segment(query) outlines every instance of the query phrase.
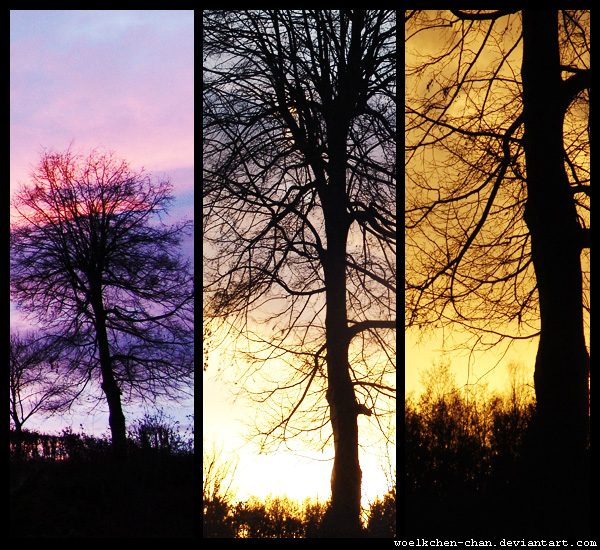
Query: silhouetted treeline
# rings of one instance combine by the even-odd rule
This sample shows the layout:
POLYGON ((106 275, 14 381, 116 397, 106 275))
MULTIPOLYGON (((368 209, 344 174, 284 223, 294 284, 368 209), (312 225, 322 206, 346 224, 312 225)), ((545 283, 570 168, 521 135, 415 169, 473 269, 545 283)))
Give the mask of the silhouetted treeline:
POLYGON ((24 439, 24 453, 19 457, 13 455, 15 434, 11 431, 10 491, 10 538, 194 538, 194 452, 193 439, 185 439, 174 426, 157 420, 161 415, 137 421, 130 429, 127 456, 115 455, 108 438, 97 438, 65 430, 61 436, 26 433, 24 439))
POLYGON ((11 460, 19 458, 26 460, 36 459, 55 460, 64 460, 70 457, 80 457, 96 453, 108 451, 110 444, 108 440, 75 433, 70 429, 65 429, 61 435, 51 435, 28 431, 17 432, 10 429, 10 456, 11 460))
MULTIPOLYGON (((319 534, 319 526, 329 503, 306 499, 302 505, 285 497, 269 497, 263 501, 253 497, 244 502, 230 503, 221 498, 203 499, 203 538, 317 538, 319 534)), ((363 533, 365 537, 388 538, 396 538, 396 498, 395 487, 381 499, 377 499, 365 513, 366 523, 363 533)))
MULTIPOLYGON (((405 476, 404 537, 437 536, 447 539, 482 536, 488 538, 512 536, 538 538, 547 535, 553 505, 545 495, 552 492, 552 474, 543 470, 544 458, 540 451, 533 392, 517 393, 515 385, 507 396, 473 395, 450 386, 444 391, 435 391, 430 387, 418 400, 411 398, 405 399, 405 476)), ((569 532, 569 522, 558 530, 568 536, 583 536, 583 532, 569 532)), ((574 513, 579 519, 586 512, 583 506, 574 513)), ((573 502, 569 506, 581 506, 573 502)))
MULTIPOLYGON (((76 433, 70 427, 64 429, 60 435, 50 435, 26 430, 18 431, 10 429, 10 459, 31 459, 64 460, 68 458, 78 459, 96 456, 110 452, 110 440, 106 437, 96 437, 85 434, 82 428, 81 433, 76 433)), ((193 434, 181 434, 176 426, 171 425, 169 418, 160 411, 154 415, 148 414, 133 423, 129 430, 129 445, 140 451, 149 450, 155 450, 176 454, 193 453, 194 449, 193 434)))

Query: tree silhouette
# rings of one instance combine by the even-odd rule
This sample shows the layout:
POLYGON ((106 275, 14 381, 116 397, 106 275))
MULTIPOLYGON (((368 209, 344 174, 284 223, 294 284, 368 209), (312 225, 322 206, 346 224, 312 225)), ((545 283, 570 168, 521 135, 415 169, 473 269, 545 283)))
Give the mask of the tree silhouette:
POLYGON ((547 506, 549 528, 559 529, 570 522, 585 527, 586 450, 589 430, 589 354, 585 342, 584 312, 589 313, 589 105, 591 78, 589 51, 589 10, 448 10, 405 12, 408 87, 405 110, 407 139, 406 152, 407 198, 405 204, 406 264, 405 292, 406 300, 405 326, 455 325, 473 334, 467 345, 486 349, 506 339, 540 337, 535 372, 540 457, 540 483, 556 506, 547 506), (428 44, 419 58, 418 44, 428 44))
POLYGON ((149 176, 131 170, 125 161, 94 151, 89 156, 77 155, 70 149, 63 153, 45 152, 31 176, 31 183, 22 185, 11 201, 18 216, 11 225, 10 299, 48 330, 63 349, 60 364, 66 375, 86 386, 91 379, 99 382, 107 401, 113 444, 119 455, 125 451, 126 431, 122 400, 154 399, 160 396, 176 398, 187 388, 193 376, 193 278, 190 265, 177 252, 182 239, 191 229, 191 222, 167 226, 160 221, 172 199, 168 180, 153 184, 149 176))
POLYGON ((235 538, 236 530, 229 512, 233 505, 233 499, 235 492, 232 486, 238 461, 234 459, 228 460, 223 458, 223 449, 217 449, 214 440, 209 448, 208 442, 203 437, 203 538, 235 538))
POLYGON ((62 376, 57 366, 59 350, 53 341, 39 334, 31 333, 24 336, 11 330, 10 339, 10 422, 15 431, 16 448, 15 453, 17 458, 21 458, 21 452, 24 424, 31 418, 39 413, 52 414, 67 410, 78 395, 76 384, 62 376))
POLYGON ((286 395, 276 407, 280 415, 264 433, 265 439, 286 440, 295 433, 318 433, 327 423, 327 404, 336 448, 332 477, 332 503, 323 530, 339 536, 356 534, 360 528, 360 476, 357 415, 368 409, 376 416, 390 410, 390 399, 394 399, 395 345, 396 240, 395 129, 395 11, 386 10, 286 10, 224 11, 204 11, 203 176, 205 319, 214 324, 221 319, 233 328, 229 331, 262 345, 264 353, 253 358, 262 370, 265 358, 280 358, 290 365, 289 371, 278 371, 263 399, 286 395))

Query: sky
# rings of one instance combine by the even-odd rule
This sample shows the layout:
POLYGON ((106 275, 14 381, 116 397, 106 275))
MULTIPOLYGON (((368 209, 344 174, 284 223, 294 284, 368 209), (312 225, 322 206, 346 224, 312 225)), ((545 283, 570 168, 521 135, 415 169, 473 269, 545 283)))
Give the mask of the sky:
MULTIPOLYGON (((453 348, 462 343, 466 338, 457 331, 452 334, 445 334, 440 330, 430 329, 424 333, 418 328, 405 329, 405 394, 418 394, 422 391, 421 376, 424 371, 443 362, 449 363, 458 387, 476 383, 487 386, 489 391, 503 391, 507 386, 509 379, 508 365, 512 362, 521 364, 532 380, 537 348, 537 339, 525 342, 515 340, 504 355, 505 348, 501 346, 488 352, 474 354, 468 350, 460 353, 452 352, 453 348)), ((441 28, 417 34, 411 38, 405 52, 405 63, 409 65, 414 62, 413 51, 420 55, 439 55, 449 40, 448 34, 454 32, 448 28, 441 28)), ((480 67, 494 66, 494 48, 487 48, 482 51, 480 57, 480 67)), ((410 79, 405 79, 405 87, 416 85, 422 94, 428 94, 430 83, 428 78, 417 79, 417 85, 410 79)), ((465 104, 465 98, 459 95, 449 109, 461 111, 465 104)), ((518 67, 520 52, 518 47, 514 53, 513 64, 518 67)), ((512 45, 513 35, 508 32, 508 40, 512 45)), ((472 49, 478 49, 472 44, 472 49)), ((430 10, 432 14, 437 10, 430 10)))
MULTIPOLYGON (((208 370, 203 373, 203 435, 209 449, 215 444, 217 448, 223 450, 223 459, 238 465, 234 477, 235 501, 242 501, 251 496, 263 498, 269 495, 280 496, 286 495, 293 500, 302 501, 307 498, 325 501, 331 497, 330 480, 333 464, 333 444, 328 445, 323 451, 301 445, 292 440, 293 451, 283 449, 267 454, 257 454, 255 445, 246 438, 253 433, 247 425, 256 416, 261 414, 261 408, 234 397, 240 372, 232 361, 232 354, 226 350, 210 350, 208 370)), ((359 425, 359 459, 362 472, 362 503, 365 508, 378 497, 384 496, 388 489, 386 475, 390 462, 378 438, 379 432, 372 417, 360 415, 358 419, 359 425)), ((395 447, 390 447, 392 466, 395 469, 395 447)), ((285 368, 273 360, 271 365, 272 369, 285 368)), ((332 431, 329 424, 323 433, 325 438, 332 431)), ((262 377, 269 378, 262 367, 261 372, 262 377)))
MULTIPOLYGON (((72 144, 74 150, 86 153, 96 148, 112 151, 119 157, 126 159, 135 171, 143 168, 158 178, 168 177, 172 181, 175 199, 168 222, 193 218, 194 170, 194 10, 10 10, 10 188, 11 196, 19 184, 27 181, 31 169, 46 147, 61 152, 72 144)), ((41 428, 49 432, 70 424, 77 430, 81 422, 88 433, 106 433, 107 413, 98 411, 92 414, 67 416, 42 422, 41 428)), ((183 423, 187 422, 186 415, 193 412, 193 403, 189 401, 182 406, 163 405, 165 412, 183 423)), ((11 327, 27 328, 11 303, 11 327)), ((130 417, 139 416, 141 411, 125 410, 130 417)), ((187 243, 186 250, 192 255, 192 243, 187 243)))
MULTIPOLYGON (((453 340, 437 330, 431 330, 424 335, 417 327, 405 331, 405 393, 414 392, 418 394, 422 389, 420 382, 420 374, 434 364, 449 361, 459 387, 478 380, 480 384, 488 383, 488 390, 504 391, 509 380, 508 366, 512 363, 520 363, 528 374, 529 383, 533 383, 533 374, 539 339, 535 337, 528 341, 514 341, 504 355, 501 347, 484 353, 473 354, 468 351, 460 354, 451 352, 454 345, 461 343, 461 335, 457 332, 453 340)), ((414 52, 423 55, 439 56, 449 42, 449 35, 455 31, 456 27, 445 26, 412 35, 405 53, 405 64, 410 65, 415 63, 414 52)), ((514 44, 520 32, 520 15, 514 15, 510 19, 504 18, 496 26, 508 25, 506 33, 502 35, 505 42, 501 45, 507 50, 514 44)), ((405 78, 405 90, 413 90, 413 84, 422 96, 429 95, 429 87, 433 85, 432 92, 439 83, 435 83, 428 77, 417 77, 415 81, 405 78)), ((498 49, 494 47, 487 47, 480 53, 478 70, 496 68, 498 49)), ((517 79, 520 73, 522 53, 521 43, 517 43, 509 59, 517 79)), ((465 98, 459 95, 448 110, 449 114, 454 109, 461 111, 465 104, 465 98)), ((478 51, 479 42, 470 43, 471 52, 478 51)), ((589 323, 586 328, 586 337, 589 345, 589 323)), ((432 18, 437 10, 426 10, 432 18)), ((436 158, 440 163, 441 154, 438 149, 436 158)), ((428 181, 432 181, 433 175, 428 173, 428 181)))
MULTIPOLYGON (((405 333, 405 395, 411 394, 418 396, 423 389, 422 374, 433 366, 449 362, 458 387, 475 384, 492 392, 503 392, 509 387, 510 379, 509 364, 514 363, 520 364, 526 373, 529 383, 533 384, 533 373, 538 344, 538 338, 527 341, 514 341, 505 354, 503 347, 474 355, 468 352, 452 352, 452 341, 446 339, 438 332, 434 331, 424 336, 415 329, 407 329, 405 333)), ((454 343, 459 342, 461 338, 457 338, 454 343)))

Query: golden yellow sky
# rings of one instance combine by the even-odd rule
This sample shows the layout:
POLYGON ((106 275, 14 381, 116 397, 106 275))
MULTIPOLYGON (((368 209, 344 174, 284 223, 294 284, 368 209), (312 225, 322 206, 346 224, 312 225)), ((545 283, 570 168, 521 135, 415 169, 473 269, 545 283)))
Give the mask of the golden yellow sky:
POLYGON ((522 363, 526 370, 532 383, 533 372, 538 342, 537 338, 527 341, 514 342, 504 356, 504 350, 500 348, 483 353, 470 354, 466 351, 452 352, 449 347, 449 342, 445 346, 442 331, 434 331, 430 334, 421 338, 418 333, 418 329, 411 329, 405 332, 405 395, 413 391, 417 396, 423 388, 420 382, 420 374, 431 367, 445 361, 450 361, 452 371, 456 378, 457 386, 476 383, 487 384, 490 392, 496 391, 501 392, 506 390, 509 379, 509 372, 507 368, 511 362, 522 363))
MULTIPOLYGON (((458 354, 450 352, 454 343, 460 343, 460 338, 444 342, 444 333, 434 329, 424 336, 416 328, 405 331, 405 392, 420 391, 419 372, 431 368, 433 363, 438 364, 443 360, 450 361, 458 386, 476 381, 480 376, 482 382, 488 382, 490 390, 501 389, 506 384, 508 377, 507 365, 511 362, 523 363, 532 377, 539 338, 534 338, 529 341, 515 341, 503 357, 503 348, 495 349, 485 353, 470 355, 469 351, 458 354)), ((416 58, 414 54, 439 56, 443 46, 449 44, 450 35, 462 27, 458 22, 451 26, 447 25, 413 35, 405 48, 405 66, 409 67, 415 63, 416 58)), ((418 96, 430 95, 440 88, 435 78, 435 73, 426 73, 425 77, 405 78, 405 93, 418 96)), ((503 34, 503 47, 514 44, 520 30, 520 13, 503 18, 495 23, 495 27, 506 28, 507 32, 503 34)), ((506 78, 520 79, 522 49, 519 43, 512 52, 508 62, 503 68, 506 78)), ((479 58, 480 69, 496 66, 499 52, 492 47, 486 47, 479 58)), ((447 112, 461 112, 465 107, 466 98, 459 94, 447 112)), ((586 312, 584 316, 586 323, 586 337, 589 345, 589 317, 586 312)), ((480 40, 474 38, 470 50, 477 51, 480 40)), ((584 253, 583 262, 584 270, 588 270, 589 260, 584 253)), ((434 17, 438 10, 424 10, 430 18, 434 17)), ((485 22, 479 27, 486 30, 489 26, 489 22, 485 22)), ((447 18, 452 19, 451 13, 445 11, 447 18)), ((438 163, 444 154, 439 153, 438 163)))
MULTIPOLYGON (((309 498, 325 501, 330 497, 330 479, 333 462, 333 444, 328 445, 323 452, 309 448, 303 449, 300 444, 292 442, 297 452, 281 450, 274 453, 258 455, 254 445, 245 444, 244 436, 249 433, 245 423, 262 413, 259 406, 249 405, 241 400, 234 401, 232 395, 237 389, 236 369, 231 367, 229 354, 214 350, 209 355, 209 368, 203 375, 203 437, 224 449, 224 456, 239 460, 234 482, 237 489, 236 499, 243 500, 251 496, 263 498, 269 495, 287 496, 300 501, 309 498), (218 372, 219 367, 229 367, 218 372)), ((360 460, 363 477, 363 505, 366 506, 378 496, 385 494, 387 485, 382 465, 387 463, 382 446, 377 444, 377 437, 368 437, 373 418, 360 415, 359 420, 359 442, 365 446, 360 449, 360 460)), ((395 462, 395 448, 390 451, 395 462)))

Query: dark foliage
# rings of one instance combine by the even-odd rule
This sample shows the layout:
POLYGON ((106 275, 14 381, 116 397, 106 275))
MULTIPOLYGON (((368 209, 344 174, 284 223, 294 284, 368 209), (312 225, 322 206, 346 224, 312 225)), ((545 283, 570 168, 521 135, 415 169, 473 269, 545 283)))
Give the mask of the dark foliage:
MULTIPOLYGON (((405 403, 405 496, 404 537, 437 536, 447 539, 482 536, 488 538, 509 536, 539 538, 547 531, 552 505, 546 494, 553 490, 553 478, 542 471, 545 460, 539 450, 535 405, 531 402, 497 397, 482 401, 470 400, 456 391, 434 398, 422 398, 417 404, 408 398, 405 403)), ((569 533, 567 524, 561 533, 569 533)))
POLYGON ((368 521, 365 533, 365 537, 380 538, 396 538, 396 485, 381 499, 377 499, 371 506, 368 512, 368 521))
MULTIPOLYGON (((328 503, 307 499, 301 505, 285 497, 270 497, 262 501, 253 497, 245 501, 234 504, 218 497, 204 501, 203 530, 203 538, 318 538, 319 528, 328 507, 328 503)), ((367 520, 362 536, 377 538, 394 538, 396 531, 396 507, 395 488, 382 499, 376 500, 366 512, 367 520)))
POLYGON ((233 515, 230 514, 230 506, 226 500, 218 496, 211 499, 203 499, 203 538, 235 538, 237 531, 234 521, 233 515))
MULTIPOLYGON (((59 456, 64 460, 52 460, 50 455, 39 454, 34 458, 10 462, 10 538, 194 538, 194 452, 168 452, 164 449, 142 448, 132 440, 126 461, 115 459, 108 441, 66 431, 48 440, 60 442, 57 447, 65 453, 59 456)), ((46 436, 36 435, 44 441, 46 436)))
POLYGON ((287 497, 269 497, 263 501, 253 497, 245 501, 234 504, 218 497, 204 500, 203 531, 203 538, 313 538, 317 536, 318 528, 327 507, 325 503, 308 499, 301 506, 287 497))

